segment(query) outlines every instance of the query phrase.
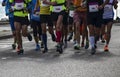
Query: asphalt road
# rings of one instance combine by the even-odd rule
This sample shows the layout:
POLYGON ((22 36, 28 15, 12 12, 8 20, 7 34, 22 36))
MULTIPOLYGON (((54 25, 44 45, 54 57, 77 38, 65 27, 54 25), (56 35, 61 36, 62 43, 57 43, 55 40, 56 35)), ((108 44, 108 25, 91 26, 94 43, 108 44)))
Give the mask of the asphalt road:
POLYGON ((83 48, 80 49, 82 50, 76 51, 74 50, 72 41, 68 43, 68 48, 66 49, 64 49, 64 53, 60 55, 55 51, 55 43, 51 41, 51 38, 48 34, 48 44, 49 52, 45 54, 43 54, 39 51, 37 52, 34 50, 35 46, 35 45, 34 41, 30 42, 25 38, 23 38, 24 44, 24 48, 25 52, 24 55, 18 56, 15 51, 11 49, 11 45, 13 40, 12 38, 10 39, 0 40, 0 77, 120 77, 120 26, 113 26, 112 32, 112 36, 109 48, 110 48, 110 52, 107 53, 103 52, 103 50, 104 44, 103 44, 100 42, 98 42, 98 46, 97 53, 93 56, 89 54, 90 49, 86 50, 83 48), (76 53, 77 52, 79 53, 76 53))

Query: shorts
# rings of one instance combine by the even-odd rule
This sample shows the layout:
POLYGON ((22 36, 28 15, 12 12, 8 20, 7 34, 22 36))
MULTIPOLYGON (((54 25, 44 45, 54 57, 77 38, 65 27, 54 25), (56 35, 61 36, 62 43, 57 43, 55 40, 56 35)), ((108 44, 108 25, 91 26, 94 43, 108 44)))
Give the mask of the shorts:
POLYGON ((68 17, 68 13, 64 10, 64 11, 59 12, 61 13, 52 12, 51 15, 52 21, 56 21, 55 22, 58 20, 58 16, 61 15, 63 16, 63 22, 62 20, 63 25, 68 25, 68 19, 67 21, 68 17))
POLYGON ((47 23, 48 26, 53 26, 53 23, 50 15, 40 15, 40 17, 41 21, 40 19, 41 25, 43 23, 47 23))
POLYGON ((10 26, 12 31, 15 31, 14 21, 14 17, 9 17, 10 26))
POLYGON ((27 25, 27 27, 30 23, 27 16, 26 17, 22 17, 14 16, 14 22, 18 22, 22 25, 27 25))
POLYGON ((74 21, 74 23, 79 22, 80 22, 80 26, 82 23, 87 24, 87 16, 86 12, 75 12, 73 17, 74 21))
POLYGON ((102 13, 97 13, 99 12, 95 13, 88 13, 87 16, 87 25, 92 25, 96 27, 100 28, 102 24, 102 13))
POLYGON ((31 26, 33 29, 33 36, 35 36, 36 37, 39 33, 39 36, 42 35, 42 30, 41 25, 39 21, 31 20, 31 26))
POLYGON ((104 25, 108 24, 109 22, 113 22, 113 18, 108 18, 110 19, 103 19, 103 21, 102 21, 104 25))

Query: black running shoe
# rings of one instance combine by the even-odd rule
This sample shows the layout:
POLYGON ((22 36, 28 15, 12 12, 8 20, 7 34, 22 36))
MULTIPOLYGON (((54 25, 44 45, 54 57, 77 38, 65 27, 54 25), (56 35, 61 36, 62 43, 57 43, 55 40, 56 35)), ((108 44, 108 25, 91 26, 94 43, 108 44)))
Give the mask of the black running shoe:
POLYGON ((21 55, 25 52, 23 51, 25 50, 21 49, 18 51, 17 52, 18 55, 21 55))
POLYGON ((32 37, 29 33, 27 37, 29 41, 32 41, 32 37))
POLYGON ((56 38, 54 34, 52 34, 51 37, 52 37, 52 41, 56 41, 56 38))
POLYGON ((42 41, 41 44, 41 48, 44 48, 44 45, 42 41))
POLYGON ((72 33, 70 34, 69 35, 67 40, 69 41, 73 39, 72 38, 73 34, 72 33))
POLYGON ((45 49, 41 52, 43 53, 47 53, 48 52, 48 48, 43 48, 45 49))
POLYGON ((12 44, 12 49, 16 49, 16 44, 12 44))
POLYGON ((62 45, 58 44, 57 47, 56 51, 60 53, 61 55, 63 52, 62 45))
POLYGON ((92 48, 91 51, 91 55, 94 55, 96 53, 96 49, 94 48, 92 48))

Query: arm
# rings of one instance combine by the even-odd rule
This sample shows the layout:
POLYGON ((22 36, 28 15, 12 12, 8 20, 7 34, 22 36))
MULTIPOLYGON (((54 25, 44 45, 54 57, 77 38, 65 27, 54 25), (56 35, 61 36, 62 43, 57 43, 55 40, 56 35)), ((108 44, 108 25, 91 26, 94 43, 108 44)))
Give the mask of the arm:
POLYGON ((5 6, 6 4, 6 0, 3 0, 2 2, 2 6, 5 6))
POLYGON ((118 5, 117 6, 118 2, 117 0, 114 0, 113 7, 114 5, 114 9, 117 9, 118 5))
POLYGON ((101 6, 100 4, 99 9, 103 9, 105 5, 109 3, 109 0, 105 0, 105 1, 101 6))

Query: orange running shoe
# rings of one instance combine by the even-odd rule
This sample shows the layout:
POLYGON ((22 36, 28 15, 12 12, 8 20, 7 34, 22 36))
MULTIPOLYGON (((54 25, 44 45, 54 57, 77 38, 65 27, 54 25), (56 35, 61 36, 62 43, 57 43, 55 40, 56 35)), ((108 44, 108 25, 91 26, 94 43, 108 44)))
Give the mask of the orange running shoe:
POLYGON ((108 45, 105 45, 104 50, 106 52, 110 51, 109 50, 108 45))

